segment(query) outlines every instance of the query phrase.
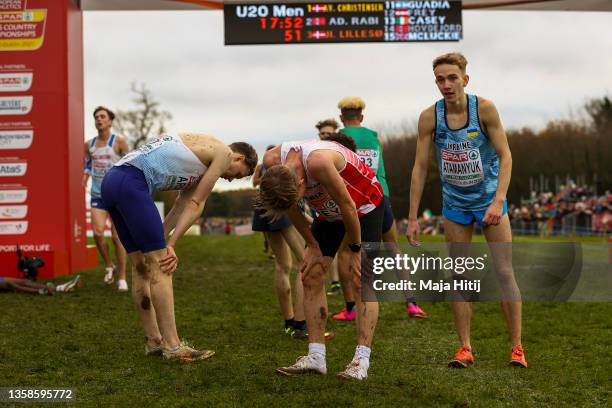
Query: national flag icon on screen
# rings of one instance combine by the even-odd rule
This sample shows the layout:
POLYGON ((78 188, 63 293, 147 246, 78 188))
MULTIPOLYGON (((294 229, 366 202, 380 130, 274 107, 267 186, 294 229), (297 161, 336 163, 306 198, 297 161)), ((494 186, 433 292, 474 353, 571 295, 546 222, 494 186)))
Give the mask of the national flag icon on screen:
POLYGON ((313 4, 311 8, 312 12, 325 12, 326 10, 326 9, 325 5, 319 4, 313 4))
POLYGON ((398 10, 394 10, 394 14, 396 17, 405 16, 407 16, 406 17, 410 15, 410 11, 406 9, 396 9, 398 10))
POLYGON ((327 32, 323 31, 313 31, 315 32, 311 32, 311 36, 317 39, 317 40, 327 38, 327 32))
POLYGON ((467 137, 477 137, 479 133, 478 130, 474 129, 468 129, 467 132, 467 137))
POLYGON ((326 18, 324 17, 315 17, 311 20, 312 22, 312 26, 325 26, 326 24, 326 18))

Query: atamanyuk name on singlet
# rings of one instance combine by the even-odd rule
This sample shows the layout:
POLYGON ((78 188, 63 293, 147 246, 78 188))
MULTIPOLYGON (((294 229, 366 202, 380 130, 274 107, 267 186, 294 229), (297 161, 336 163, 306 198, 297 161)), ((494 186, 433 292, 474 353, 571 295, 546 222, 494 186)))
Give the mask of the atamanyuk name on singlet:
POLYGON ((224 4, 225 45, 272 44, 323 43, 365 42, 424 42, 459 41, 462 37, 462 10, 461 1, 438 0, 422 1, 409 1, 339 2, 332 3, 242 4, 224 4))

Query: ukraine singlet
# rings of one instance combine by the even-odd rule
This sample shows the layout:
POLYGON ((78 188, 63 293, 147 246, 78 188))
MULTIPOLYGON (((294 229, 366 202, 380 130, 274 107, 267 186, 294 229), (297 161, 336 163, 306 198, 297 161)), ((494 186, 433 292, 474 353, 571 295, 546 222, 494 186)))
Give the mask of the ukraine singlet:
POLYGON ((384 195, 388 197, 389 195, 389 189, 387 184, 383 157, 381 145, 376 132, 365 127, 346 127, 340 130, 340 132, 350 137, 355 141, 357 148, 357 154, 364 163, 374 171, 378 180, 383 188, 384 195))
POLYGON ((130 165, 140 169, 143 173, 151 193, 156 191, 179 190, 187 189, 198 183, 208 168, 197 157, 182 141, 179 137, 165 135, 150 141, 136 150, 129 153, 114 165, 130 165))
POLYGON ((346 163, 344 168, 339 173, 343 180, 348 192, 355 204, 359 218, 374 210, 382 201, 383 193, 382 188, 373 171, 361 161, 356 154, 338 143, 314 139, 303 141, 282 143, 281 148, 281 163, 285 164, 288 153, 292 150, 302 152, 302 160, 306 175, 306 189, 304 197, 310 207, 316 211, 319 218, 328 221, 342 221, 342 215, 339 207, 333 200, 324 187, 309 174, 307 158, 314 150, 332 150, 341 154, 344 158, 346 163))
POLYGON ((444 99, 439 100, 435 105, 436 117, 434 140, 443 195, 443 202, 444 208, 452 210, 472 210, 476 211, 486 209, 494 199, 498 184, 499 162, 497 154, 489 138, 481 128, 478 113, 478 100, 476 95, 467 95, 467 122, 464 127, 454 130, 449 128, 446 118, 446 107, 444 99))
POLYGON ((113 144, 116 138, 115 134, 112 134, 108 142, 104 147, 96 147, 97 136, 93 138, 89 146, 89 154, 90 158, 87 163, 86 166, 90 173, 92 182, 91 187, 91 194, 92 198, 101 198, 101 184, 103 179, 106 174, 121 158, 121 156, 116 153, 113 147, 113 144))

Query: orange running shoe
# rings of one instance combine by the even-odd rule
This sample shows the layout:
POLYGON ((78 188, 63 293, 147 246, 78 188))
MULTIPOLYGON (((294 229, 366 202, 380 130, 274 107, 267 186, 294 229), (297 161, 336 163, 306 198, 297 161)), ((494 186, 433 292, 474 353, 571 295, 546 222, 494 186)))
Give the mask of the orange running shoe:
POLYGON ((521 344, 520 344, 512 348, 510 365, 511 365, 523 368, 527 368, 528 364, 525 358, 524 352, 523 348, 521 344))
POLYGON ((474 359, 471 350, 465 346, 461 346, 455 353, 453 360, 449 361, 448 366, 455 368, 466 368, 473 364, 474 364, 474 359))

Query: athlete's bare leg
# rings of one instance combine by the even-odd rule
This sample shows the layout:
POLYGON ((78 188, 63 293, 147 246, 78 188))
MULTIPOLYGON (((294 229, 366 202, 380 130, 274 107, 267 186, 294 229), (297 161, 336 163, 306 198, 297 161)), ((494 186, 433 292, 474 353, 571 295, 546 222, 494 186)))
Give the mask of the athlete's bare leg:
POLYGON ((491 225, 484 228, 484 233, 490 248, 493 259, 494 266, 502 294, 502 300, 501 305, 511 341, 513 347, 521 343, 522 303, 520 299, 520 291, 515 278, 512 263, 512 249, 511 245, 512 239, 511 225, 507 214, 501 218, 499 225, 491 225))
POLYGON ((340 282, 339 273, 338 271, 337 258, 334 258, 334 260, 330 268, 330 273, 329 271, 330 278, 332 282, 340 282))
POLYGON ((112 240, 115 248, 115 252, 117 260, 117 265, 118 277, 121 281, 126 279, 126 260, 127 256, 126 251, 121 243, 114 225, 111 220, 112 240))
MULTIPOLYGON (((353 285, 353 278, 349 269, 350 261, 350 253, 343 251, 338 251, 336 255, 337 265, 341 285, 344 298, 346 303, 355 302, 355 293, 353 285)), ((347 246, 349 244, 344 239, 340 248, 347 246)))
POLYGON ((161 344, 167 349, 172 349, 180 345, 180 341, 176 329, 173 298, 172 276, 161 272, 159 261, 166 253, 166 249, 144 253, 136 252, 128 254, 132 263, 132 291, 134 302, 139 312, 147 340, 152 346, 161 344))
MULTIPOLYGON (((285 241, 296 258, 298 266, 300 264, 303 258, 305 245, 303 239, 294 226, 291 226, 281 231, 281 232, 285 241)), ((304 302, 304 290, 303 286, 302 275, 299 271, 296 274, 294 290, 295 296, 295 306, 294 311, 295 315, 294 319, 297 321, 305 321, 304 302)))
POLYGON ((272 252, 275 256, 275 269, 274 282, 277 296, 283 317, 286 320, 295 318, 292 302, 290 278, 290 274, 292 263, 291 253, 288 245, 286 244, 281 231, 270 231, 265 233, 272 252))
POLYGON ((46 290, 46 286, 33 282, 27 279, 11 278, 5 278, 5 283, 11 288, 17 292, 26 293, 31 294, 38 295, 41 288, 46 290))
POLYGON ((325 265, 316 264, 303 276, 304 292, 304 305, 307 325, 309 333, 309 343, 325 343, 325 338, 324 334, 328 311, 327 300, 325 290, 325 275, 334 258, 329 257, 323 257, 325 265))
MULTIPOLYGON (((357 341, 358 345, 371 348, 372 341, 379 315, 379 302, 362 302, 360 290, 354 286, 353 280, 351 280, 356 301, 356 327, 357 341)), ((338 252, 339 256, 342 252, 343 254, 342 258, 351 256, 351 252, 345 244, 338 252)))
MULTIPOLYGON (((456 223, 445 218, 444 226, 446 242, 450 244, 449 251, 451 257, 456 257, 465 256, 468 248, 467 244, 471 242, 473 231, 473 225, 465 225, 456 223), (452 243, 462 243, 466 245, 453 246, 452 243)), ((451 301, 450 302, 456 329, 462 346, 471 349, 470 336, 470 324, 472 313, 472 307, 470 302, 451 301)))
POLYGON ((106 239, 104 235, 104 232, 106 221, 109 216, 107 211, 95 208, 91 208, 91 222, 93 231, 94 239, 98 251, 102 257, 105 265, 105 268, 109 268, 113 266, 110 256, 109 252, 109 248, 106 242, 106 239))

